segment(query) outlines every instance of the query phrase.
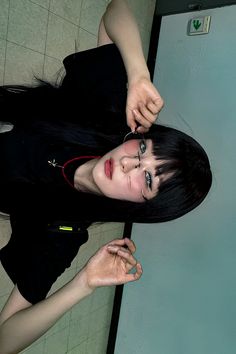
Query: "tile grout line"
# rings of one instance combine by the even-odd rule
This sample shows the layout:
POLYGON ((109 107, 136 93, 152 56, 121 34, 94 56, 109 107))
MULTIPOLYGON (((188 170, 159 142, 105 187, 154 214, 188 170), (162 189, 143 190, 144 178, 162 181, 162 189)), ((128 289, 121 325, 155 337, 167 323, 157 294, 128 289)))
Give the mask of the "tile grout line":
POLYGON ((8 39, 7 41, 8 35, 9 24, 10 10, 10 1, 12 0, 9 0, 8 5, 8 9, 7 24, 6 38, 5 49, 4 63, 3 78, 3 84, 5 84, 5 79, 6 67, 7 51, 7 45, 8 39))
POLYGON ((48 13, 47 18, 46 34, 45 40, 44 51, 44 58, 43 62, 42 75, 44 81, 45 79, 45 68, 46 54, 47 42, 48 36, 49 20, 49 11, 51 4, 51 0, 50 0, 49 5, 48 13))

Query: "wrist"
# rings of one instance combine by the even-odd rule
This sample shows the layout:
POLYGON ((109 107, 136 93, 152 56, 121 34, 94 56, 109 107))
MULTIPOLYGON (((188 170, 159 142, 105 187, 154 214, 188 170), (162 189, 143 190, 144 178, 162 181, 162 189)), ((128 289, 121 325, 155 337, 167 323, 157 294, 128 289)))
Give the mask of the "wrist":
POLYGON ((134 66, 129 70, 127 74, 128 78, 128 81, 129 85, 135 84, 136 83, 142 79, 145 79, 150 80, 150 74, 148 69, 146 65, 146 63, 142 64, 144 65, 139 64, 135 66, 134 66))
POLYGON ((85 297, 93 293, 95 289, 96 288, 91 287, 89 283, 85 269, 84 268, 73 278, 72 282, 76 289, 79 289, 80 292, 83 291, 84 297, 85 297))
POLYGON ((127 89, 130 90, 133 88, 135 89, 137 87, 142 87, 144 84, 144 88, 147 82, 150 82, 150 77, 149 73, 142 73, 140 72, 135 75, 134 74, 130 80, 128 80, 128 85, 127 89))

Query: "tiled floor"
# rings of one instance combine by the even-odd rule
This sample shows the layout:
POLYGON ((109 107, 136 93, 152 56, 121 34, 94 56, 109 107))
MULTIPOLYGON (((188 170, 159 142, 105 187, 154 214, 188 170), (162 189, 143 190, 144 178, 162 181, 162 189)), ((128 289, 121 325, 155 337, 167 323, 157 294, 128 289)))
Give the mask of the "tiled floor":
MULTIPOLYGON (((19 83, 32 83, 34 76, 55 82, 62 67, 62 60, 66 55, 75 51, 87 49, 96 46, 97 38, 97 31, 100 19, 109 1, 104 0, 0 0, 0 84, 19 83)), ((49 331, 33 345, 23 352, 29 354, 44 354, 49 353, 66 354, 105 354, 113 304, 114 288, 101 288, 70 311, 49 331)), ((90 229, 90 240, 81 247, 79 254, 70 267, 58 280, 54 286, 52 292, 67 281, 81 268, 89 257, 103 244, 112 239, 123 235, 123 224, 108 223, 99 225, 93 225, 90 229)), ((155 0, 128 0, 132 8, 139 24, 145 54, 147 58, 155 0)), ((0 309, 5 302, 12 288, 12 284, 0 265, 0 309)), ((9 221, 0 216, 0 247, 9 240, 10 232, 9 221)))

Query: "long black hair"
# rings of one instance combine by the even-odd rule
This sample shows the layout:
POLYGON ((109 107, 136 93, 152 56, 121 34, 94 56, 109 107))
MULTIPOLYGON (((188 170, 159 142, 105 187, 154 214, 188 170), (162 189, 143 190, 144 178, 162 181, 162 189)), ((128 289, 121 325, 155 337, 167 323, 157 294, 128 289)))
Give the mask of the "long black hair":
MULTIPOLYGON (((212 176, 209 161, 206 153, 199 143, 187 134, 175 129, 157 124, 151 127, 145 138, 153 140, 153 152, 156 158, 165 161, 156 174, 170 173, 170 177, 166 181, 161 183, 157 197, 142 203, 136 203, 127 201, 117 200, 85 193, 79 193, 80 201, 84 207, 79 212, 78 218, 82 221, 88 222, 103 221, 133 222, 152 223, 167 221, 175 219, 187 213, 198 206, 207 195, 212 183, 212 176)), ((89 105, 85 97, 79 99, 74 92, 54 87, 46 82, 37 87, 10 86, 0 87, 0 103, 7 108, 9 121, 18 126, 23 126, 30 131, 38 132, 43 135, 45 139, 53 137, 63 144, 71 144, 86 147, 90 154, 102 155, 122 143, 124 136, 127 132, 126 122, 124 113, 118 109, 107 109, 98 102, 93 102, 89 105)))

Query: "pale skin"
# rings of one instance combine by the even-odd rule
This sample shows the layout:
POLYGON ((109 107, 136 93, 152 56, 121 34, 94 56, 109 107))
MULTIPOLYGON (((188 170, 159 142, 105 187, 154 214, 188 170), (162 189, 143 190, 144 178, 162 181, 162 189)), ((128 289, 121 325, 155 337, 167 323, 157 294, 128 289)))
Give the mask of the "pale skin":
MULTIPOLYGON (((101 248, 89 261, 83 269, 70 281, 58 291, 34 306, 22 296, 16 284, 0 315, 0 354, 7 354, 18 353, 31 344, 46 332, 62 315, 85 297, 91 294, 97 287, 123 284, 140 279, 142 272, 141 266, 134 257, 135 247, 133 242, 127 239, 117 239, 101 248), (129 273, 132 268, 136 268, 134 274, 129 273)), ((114 42, 117 46, 122 56, 128 76, 128 94, 126 111, 127 115, 127 123, 132 131, 146 132, 155 121, 159 112, 163 106, 163 101, 158 92, 151 82, 150 77, 143 53, 138 27, 134 18, 125 1, 121 0, 113 0, 107 8, 100 25, 98 39, 98 46, 114 42)))
POLYGON ((125 65, 128 78, 128 90, 126 110, 127 122, 128 125, 133 132, 137 130, 138 132, 143 133, 147 132, 153 123, 156 121, 158 114, 163 107, 164 103, 159 93, 150 80, 150 76, 142 49, 142 45, 138 27, 134 17, 126 2, 122 0, 113 0, 108 6, 100 25, 100 38, 98 41, 98 45, 106 44, 114 42, 118 47, 125 65))
POLYGON ((131 201, 141 203, 146 200, 151 199, 157 195, 160 183, 167 177, 164 175, 160 176, 156 176, 156 169, 164 162, 161 160, 157 160, 153 154, 153 144, 151 139, 143 140, 135 139, 131 139, 106 154, 100 158, 91 160, 79 167, 76 171, 74 178, 75 188, 81 191, 85 191, 96 194, 103 195, 110 198, 131 201), (107 176, 105 172, 105 162, 112 160, 112 172, 107 176))
POLYGON ((100 248, 97 252, 88 262, 82 270, 69 282, 51 296, 33 306, 25 302, 20 298, 18 289, 15 287, 0 317, 0 352, 3 354, 10 354, 17 353, 27 347, 45 333, 61 316, 84 298, 94 292, 95 289, 102 286, 107 286, 123 284, 137 280, 142 276, 142 268, 133 255, 135 248, 134 242, 126 238, 124 239, 118 239, 114 240, 100 248), (134 267, 135 273, 129 273, 134 267), (17 312, 13 312, 18 307, 17 312), (14 332, 14 336, 10 335, 14 332))

